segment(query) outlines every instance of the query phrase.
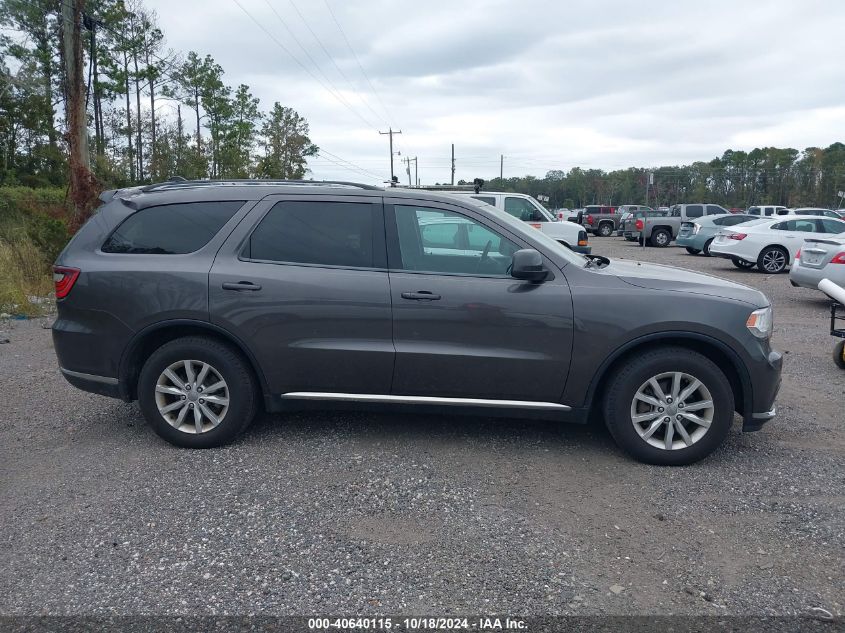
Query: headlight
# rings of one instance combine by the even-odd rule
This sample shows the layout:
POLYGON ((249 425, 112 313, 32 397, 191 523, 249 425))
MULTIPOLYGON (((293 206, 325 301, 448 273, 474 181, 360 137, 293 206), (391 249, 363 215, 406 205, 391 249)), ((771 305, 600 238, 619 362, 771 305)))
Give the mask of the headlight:
POLYGON ((773 326, 773 314, 771 306, 752 311, 747 320, 746 325, 753 335, 761 339, 765 339, 771 337, 773 326))

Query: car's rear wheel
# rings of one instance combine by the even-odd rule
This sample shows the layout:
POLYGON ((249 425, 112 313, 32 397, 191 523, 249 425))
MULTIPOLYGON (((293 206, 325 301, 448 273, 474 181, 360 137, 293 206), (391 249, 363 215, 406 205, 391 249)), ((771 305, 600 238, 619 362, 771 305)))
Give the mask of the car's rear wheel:
POLYGON ((756 264, 754 262, 750 262, 737 258, 730 258, 734 266, 741 269, 749 269, 753 268, 756 264))
POLYGON ((686 250, 689 254, 693 255, 697 255, 701 253, 702 252, 698 249, 687 247, 686 250))
POLYGON ((789 253, 784 249, 777 246, 771 246, 763 249, 760 253, 757 260, 757 266, 762 271, 771 274, 778 274, 784 271, 787 267, 789 263, 789 253))
POLYGON ((705 242, 702 253, 707 257, 711 257, 710 247, 711 247, 713 240, 713 238, 711 238, 705 242))
POLYGON ((650 238, 650 245, 657 247, 666 247, 670 244, 671 240, 671 234, 664 229, 656 229, 652 234, 650 238))
POLYGON ((607 427, 620 448, 639 461, 661 465, 684 465, 699 461, 714 451, 725 440, 733 420, 734 400, 730 384, 716 363, 699 353, 680 347, 663 347, 637 356, 616 370, 607 382, 604 412, 607 427))
POLYGON ((157 350, 148 358, 141 371, 138 383, 138 401, 143 415, 157 434, 174 445, 191 448, 211 448, 229 443, 246 428, 255 416, 258 392, 253 375, 245 360, 234 349, 213 339, 201 337, 187 337, 169 342, 157 350))
POLYGON ((603 237, 608 237, 612 235, 613 231, 613 225, 608 222, 600 224, 598 230, 598 234, 603 237))

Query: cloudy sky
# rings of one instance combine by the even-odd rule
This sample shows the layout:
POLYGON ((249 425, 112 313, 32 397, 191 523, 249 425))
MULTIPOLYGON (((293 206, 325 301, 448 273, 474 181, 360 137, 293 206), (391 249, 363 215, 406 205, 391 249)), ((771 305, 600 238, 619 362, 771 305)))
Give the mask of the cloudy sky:
POLYGON ((417 156, 421 183, 449 182, 450 144, 456 145, 456 179, 497 176, 503 154, 505 176, 544 175, 547 170, 580 167, 614 168, 684 163, 711 159, 727 148, 748 150, 758 146, 822 147, 845 139, 845 69, 842 40, 845 33, 845 3, 841 0, 572 1, 384 0, 146 0, 156 10, 171 48, 210 54, 224 67, 229 85, 248 84, 267 110, 275 100, 294 108, 310 122, 312 139, 325 153, 310 162, 314 177, 378 183, 389 176, 388 140, 377 132, 401 128, 395 142, 397 176, 408 182, 402 158, 417 156))

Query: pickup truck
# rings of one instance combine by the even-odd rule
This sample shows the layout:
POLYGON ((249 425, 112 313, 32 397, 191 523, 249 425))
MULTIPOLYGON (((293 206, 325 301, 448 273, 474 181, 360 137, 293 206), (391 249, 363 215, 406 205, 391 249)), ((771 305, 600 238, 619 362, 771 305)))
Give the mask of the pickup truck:
POLYGON ((719 205, 711 204, 679 204, 671 207, 668 215, 661 217, 645 217, 635 220, 635 231, 632 236, 636 240, 657 247, 667 247, 678 235, 682 223, 707 215, 714 215, 729 214, 728 210, 719 205))

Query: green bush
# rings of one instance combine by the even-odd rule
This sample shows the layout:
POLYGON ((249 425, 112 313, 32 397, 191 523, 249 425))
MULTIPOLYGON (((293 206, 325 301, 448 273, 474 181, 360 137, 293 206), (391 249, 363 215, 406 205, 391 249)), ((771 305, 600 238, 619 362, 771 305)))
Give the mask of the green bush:
POLYGON ((40 304, 30 302, 30 297, 43 297, 49 294, 52 288, 50 267, 70 237, 67 221, 69 214, 65 198, 65 190, 61 188, 31 188, 16 186, 12 187, 0 187, 0 312, 34 316, 41 312, 40 304))

